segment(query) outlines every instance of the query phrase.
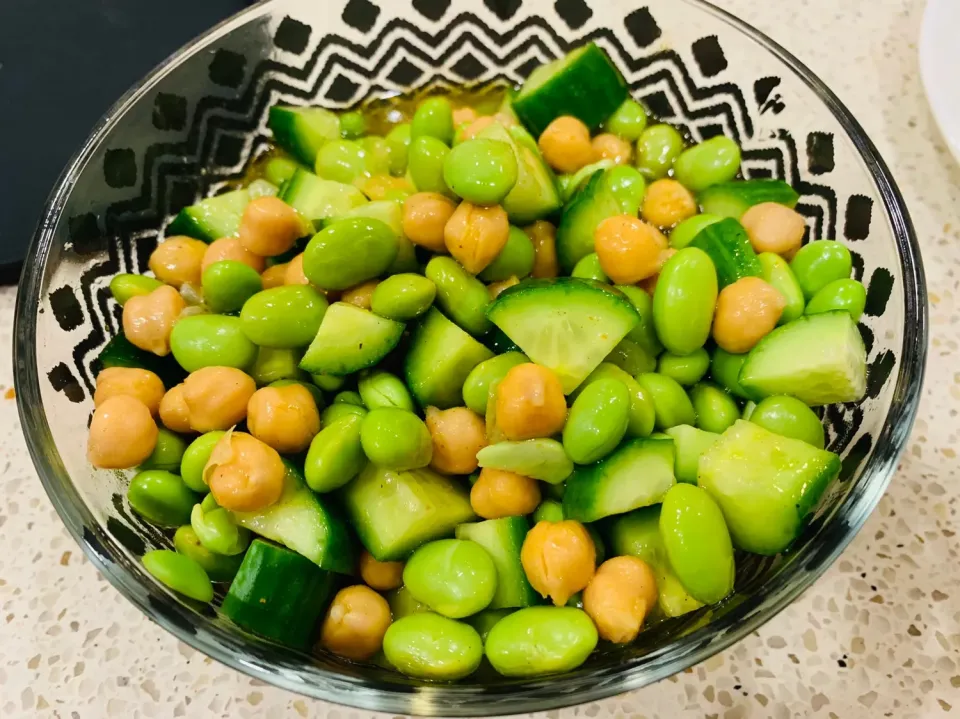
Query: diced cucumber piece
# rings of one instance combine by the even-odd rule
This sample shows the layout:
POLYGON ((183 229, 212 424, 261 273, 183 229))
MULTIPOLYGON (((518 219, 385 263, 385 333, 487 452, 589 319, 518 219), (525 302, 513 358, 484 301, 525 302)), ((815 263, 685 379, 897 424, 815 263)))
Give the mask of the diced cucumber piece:
POLYGON ((397 472, 371 464, 344 488, 342 495, 345 507, 364 546, 378 561, 394 561, 403 560, 424 542, 453 536, 457 526, 475 519, 467 491, 453 479, 438 474, 427 468, 402 472, 397 472))
POLYGON ((299 212, 303 217, 319 226, 328 218, 344 216, 351 210, 367 203, 367 199, 356 187, 331 180, 322 179, 306 169, 298 168, 294 174, 284 185, 280 191, 278 197, 299 212))
POLYGON ((704 190, 698 196, 698 201, 704 213, 707 213, 739 220, 748 209, 761 203, 772 202, 782 204, 792 209, 796 206, 800 195, 788 184, 780 180, 765 179, 734 181, 715 185, 704 190))
POLYGON ((661 502, 664 495, 676 482, 674 472, 674 442, 669 439, 645 438, 626 441, 612 454, 595 464, 579 467, 567 481, 563 501, 565 518, 589 522, 661 502))
POLYGON ((597 226, 605 219, 622 213, 621 205, 604 180, 605 172, 598 171, 590 177, 585 186, 574 194, 573 198, 565 208, 557 229, 557 253, 559 262, 564 272, 571 272, 577 263, 585 256, 595 251, 594 237, 597 226))
POLYGON ((480 467, 509 471, 551 484, 558 484, 566 480, 574 470, 574 464, 566 454, 561 443, 552 439, 532 439, 523 441, 506 441, 489 445, 478 452, 477 457, 480 467))
POLYGON ((762 272, 761 277, 782 295, 786 303, 783 310, 778 324, 783 325, 795 320, 804 314, 806 302, 801 288, 788 262, 782 256, 769 252, 758 254, 762 272))
POLYGON ((286 150, 306 166, 313 167, 318 152, 326 142, 340 138, 339 118, 335 113, 321 108, 311 108, 280 106, 272 106, 269 111, 268 126, 273 132, 277 145, 286 150))
POLYGON ((565 203, 569 201, 577 191, 581 189, 589 178, 599 171, 606 170, 616 165, 615 161, 610 159, 604 159, 586 166, 571 175, 563 176, 557 179, 565 184, 562 185, 562 195, 565 203))
POLYGON ((866 351, 857 325, 847 311, 835 311, 817 315, 805 316, 774 330, 759 342, 748 355, 740 371, 739 384, 746 392, 759 398, 780 394, 793 396, 811 406, 858 401, 866 393, 866 351))
POLYGON ((155 373, 161 380, 168 390, 186 379, 187 373, 171 354, 164 357, 160 357, 137 347, 130 342, 121 331, 108 342, 101 351, 94 365, 94 370, 98 375, 101 369, 115 367, 136 368, 145 369, 155 373))
POLYGON ((721 289, 745 277, 758 277, 762 275, 762 267, 752 246, 746 231, 737 220, 728 218, 709 225, 701 230, 690 244, 706 252, 714 263, 717 272, 718 284, 721 289))
POLYGON ((675 444, 675 473, 678 482, 697 484, 698 469, 701 456, 720 439, 721 435, 705 431, 689 425, 679 425, 665 430, 665 433, 673 439, 675 444))
POLYGON ((478 364, 495 356, 492 352, 447 318, 437 308, 431 308, 420 322, 414 331, 405 363, 405 376, 408 388, 421 407, 433 406, 443 409, 460 406, 462 402, 462 388, 467 377, 478 364))
POLYGON ((456 528, 456 538, 473 541, 483 547, 492 558, 497 571, 497 589, 488 609, 514 608, 530 606, 540 603, 539 595, 534 591, 527 578, 520 560, 520 552, 529 527, 527 519, 523 517, 508 517, 475 523, 462 524, 456 528))
POLYGON ((397 346, 403 334, 405 324, 378 316, 369 311, 348 303, 336 302, 327 309, 317 334, 300 363, 300 368, 312 374, 346 375, 374 366, 397 346))
POLYGON ((616 346, 640 321, 639 315, 625 297, 598 283, 574 278, 559 278, 554 280, 540 279, 528 280, 503 292, 487 309, 487 316, 514 341, 531 360, 554 371, 559 377, 565 393, 569 394, 605 359, 616 346))
POLYGON ((513 101, 513 107, 517 115, 534 136, 538 137, 553 120, 564 115, 572 115, 579 118, 592 130, 597 129, 622 103, 629 96, 625 80, 603 50, 593 42, 574 50, 565 57, 535 69, 530 75, 513 101))
POLYGON ((236 236, 243 213, 250 200, 249 190, 241 189, 214 196, 182 209, 176 217, 166 228, 166 236, 184 235, 208 242, 224 237, 236 236))

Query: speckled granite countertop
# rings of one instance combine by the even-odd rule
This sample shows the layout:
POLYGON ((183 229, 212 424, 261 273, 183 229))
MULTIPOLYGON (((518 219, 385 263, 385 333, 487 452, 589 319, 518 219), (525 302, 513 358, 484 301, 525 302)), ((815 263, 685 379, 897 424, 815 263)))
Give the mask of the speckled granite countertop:
MULTIPOLYGON (((923 0, 715 0, 784 44, 831 86, 861 121, 892 169, 909 204, 924 252, 930 294, 932 347, 923 404, 900 469, 874 516, 834 566, 788 610, 727 652, 653 687, 599 703, 548 714, 552 717, 720 717, 724 719, 810 717, 856 719, 960 716, 960 562, 957 555, 957 409, 960 405, 960 309, 956 274, 960 259, 960 175, 937 132, 922 93, 916 56, 923 0)), ((2 397, 13 381, 10 354, 14 291, 0 293, 0 403, 0 717, 59 717, 66 719, 113 717, 360 717, 360 712, 305 699, 264 685, 205 658, 152 624, 100 577, 66 533, 38 481, 24 445, 14 402, 2 397)))

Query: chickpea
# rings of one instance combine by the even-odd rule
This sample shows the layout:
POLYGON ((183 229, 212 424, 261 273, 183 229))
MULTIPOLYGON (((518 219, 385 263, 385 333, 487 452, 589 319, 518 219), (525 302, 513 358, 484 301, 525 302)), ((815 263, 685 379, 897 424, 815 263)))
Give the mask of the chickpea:
POLYGON ((589 128, 580 120, 571 116, 562 116, 553 120, 539 137, 538 145, 547 163, 557 171, 566 174, 572 173, 597 160, 597 153, 591 141, 589 128))
POLYGON ((755 277, 745 277, 724 288, 718 296, 712 331, 713 336, 718 345, 726 351, 735 354, 741 354, 749 351, 766 335, 776 327, 786 303, 780 292, 762 279, 755 277))
POLYGON ((453 121, 454 127, 458 127, 466 123, 472 123, 478 119, 479 115, 473 108, 464 106, 456 109, 453 112, 453 121))
POLYGON ((497 298, 502 292, 511 287, 519 284, 519 279, 515 276, 508 277, 508 279, 492 283, 487 286, 488 291, 491 301, 497 298))
POLYGON ((541 220, 523 229, 534 243, 535 253, 535 262, 531 275, 535 278, 553 278, 559 275, 559 266, 556 248, 556 227, 547 221, 541 220))
POLYGON ((654 572, 646 562, 633 556, 617 556, 606 561, 598 567, 594 576, 583 592, 583 608, 594 622, 601 637, 614 643, 624 644, 633 641, 639 632, 649 611, 657 604, 658 592, 654 572))
POLYGON ((255 437, 281 453, 294 454, 306 450, 314 437, 320 430, 320 416, 314 398, 304 386, 297 384, 278 387, 265 387, 258 390, 250 397, 247 407, 247 422, 250 433, 255 437))
POLYGON ((660 255, 657 273, 644 280, 639 282, 640 289, 644 289, 652 298, 660 275, 660 271, 666 263, 677 251, 675 248, 668 248, 662 251, 660 255))
POLYGON ((377 280, 372 280, 343 291, 340 299, 344 302, 352 304, 363 309, 370 310, 373 293, 379 283, 377 280))
POLYGON ((389 199, 399 194, 409 195, 414 193, 415 189, 409 181, 402 177, 394 177, 382 174, 373 176, 362 181, 358 187, 371 201, 380 201, 389 199))
POLYGON ((381 562, 376 559, 367 551, 362 551, 360 558, 360 573, 364 582, 373 589, 380 591, 388 591, 400 587, 403 582, 402 575, 405 563, 399 561, 381 562))
POLYGON ((161 421, 166 428, 174 432, 186 434, 193 431, 190 422, 190 413, 184 397, 184 384, 180 383, 169 390, 164 395, 159 406, 159 414, 161 421))
POLYGON ((227 237, 215 240, 208 246, 203 258, 201 270, 205 271, 210 265, 220 261, 229 260, 237 261, 247 265, 260 274, 265 268, 265 258, 253 253, 244 247, 239 238, 227 237))
POLYGON ((803 216, 788 207, 777 203, 767 202, 752 207, 741 217, 741 223, 746 230, 753 248, 759 253, 770 252, 782 255, 790 255, 800 248, 806 227, 803 216))
POLYGON ((607 159, 612 160, 617 164, 629 164, 632 158, 632 144, 612 133, 603 133, 595 137, 592 142, 593 149, 598 159, 607 159))
POLYGON ((309 285, 310 283, 303 270, 303 252, 293 258, 287 265, 284 280, 284 285, 309 285))
POLYGON ((170 352, 170 335, 174 325, 186 305, 179 292, 171 286, 162 286, 145 295, 130 298, 123 307, 122 318, 123 331, 127 339, 138 348, 160 356, 167 356, 170 352))
POLYGON ((249 434, 231 431, 226 433, 216 444, 203 470, 203 480, 209 487, 217 503, 223 508, 236 512, 250 512, 265 509, 278 501, 283 491, 286 469, 279 454, 272 448, 249 434))
POLYGON ((480 116, 463 129, 461 133, 461 140, 463 141, 474 138, 480 133, 488 127, 498 121, 498 117, 492 116, 480 116))
POLYGON ((120 395, 126 395, 138 399, 145 404, 153 416, 157 415, 165 391, 163 383, 155 373, 144 369, 121 367, 112 367, 101 370, 96 379, 96 390, 94 396, 94 403, 97 408, 109 398, 120 395))
POLYGON ((521 548, 521 562, 527 577, 534 589, 543 597, 550 597, 556 606, 563 606, 572 595, 584 589, 595 575, 596 550, 592 539, 582 523, 571 520, 564 520, 559 522, 540 521, 528 533, 521 548))
POLYGON ((531 363, 524 363, 511 368, 497 388, 495 409, 497 425, 508 440, 520 440, 549 437, 561 431, 566 420, 567 408, 561 382, 554 372, 547 368, 531 363))
POLYGON ((538 483, 534 479, 509 471, 484 468, 471 489, 470 500, 474 511, 483 519, 495 519, 513 516, 524 516, 532 513, 541 502, 541 493, 538 483))
POLYGON ((432 438, 433 453, 430 465, 436 471, 447 474, 471 474, 478 466, 476 456, 477 452, 487 445, 484 419, 465 407, 459 407, 443 410, 433 407, 427 407, 425 415, 425 421, 432 438))
POLYGON ((203 433, 215 430, 227 430, 242 421, 247 415, 247 406, 256 389, 255 381, 239 369, 228 367, 206 367, 191 373, 183 384, 183 396, 188 409, 191 428, 195 431, 203 433))
POLYGON ((509 220, 506 212, 500 205, 481 207, 465 201, 459 205, 444 227, 444 237, 447 250, 468 272, 475 275, 481 272, 500 254, 507 242, 509 235, 509 220))
POLYGON ((684 220, 697 214, 697 203, 695 197, 689 190, 676 180, 665 178, 653 182, 648 186, 641 211, 641 215, 644 220, 657 227, 672 227, 684 220))
POLYGON ((384 636, 391 623, 391 612, 388 601, 365 585, 355 585, 339 590, 328 610, 322 625, 320 641, 321 646, 334 654, 358 661, 363 661, 371 658, 381 649, 384 636))
POLYGON ((96 467, 106 469, 125 469, 137 466, 148 458, 156 446, 158 430, 149 408, 137 398, 127 395, 117 395, 107 399, 97 406, 90 425, 87 450, 88 460, 96 467))
POLYGON ((204 254, 207 249, 207 244, 203 241, 183 236, 171 237, 160 243, 151 254, 148 264, 149 268, 160 281, 179 289, 184 283, 188 283, 199 286, 201 279, 201 265, 204 254))
POLYGON ((290 263, 283 263, 269 267, 261 273, 262 286, 264 290, 286 285, 286 272, 290 263))
POLYGON ((434 252, 447 253, 444 237, 444 228, 457 208, 453 201, 439 193, 427 192, 419 192, 408 197, 404 203, 402 223, 403 232, 413 243, 434 252))
POLYGON ((595 250, 604 273, 616 284, 634 284, 656 274, 662 265, 661 255, 667 248, 667 240, 656 228, 631 215, 617 215, 603 220, 597 227, 594 237, 595 250))
POLYGON ((306 234, 305 223, 295 209, 276 197, 265 196, 252 199, 243 212, 238 231, 240 245, 249 252, 260 257, 270 257, 282 254, 292 248, 298 238, 306 234))

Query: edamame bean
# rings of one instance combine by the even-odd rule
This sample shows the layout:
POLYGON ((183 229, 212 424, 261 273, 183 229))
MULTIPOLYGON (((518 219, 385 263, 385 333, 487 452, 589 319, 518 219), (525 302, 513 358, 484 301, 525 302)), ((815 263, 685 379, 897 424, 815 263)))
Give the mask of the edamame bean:
POLYGON ((308 346, 315 337, 328 306, 325 296, 309 285, 288 285, 261 291, 251 297, 243 306, 240 316, 241 325, 245 335, 258 346, 282 349, 302 348, 308 346))
POLYGON ((499 254, 477 277, 484 282, 501 282, 512 277, 522 279, 530 275, 533 270, 535 259, 535 250, 532 242, 527 234, 523 230, 510 225, 507 242, 499 254))
POLYGON ((581 665, 595 648, 598 641, 598 634, 595 626, 586 613, 580 609, 569 607, 527 607, 511 614, 496 624, 487 636, 485 654, 496 671, 502 675, 512 677, 541 676, 569 671, 581 665))
POLYGON ((682 386, 670 377, 653 373, 638 375, 637 380, 641 386, 649 395, 653 403, 655 411, 655 425, 657 429, 662 430, 682 424, 694 425, 696 420, 696 414, 693 406, 682 386))
MULTIPOLYGON (((363 422, 363 414, 345 414, 327 425, 316 435, 312 441, 305 460, 304 473, 307 484, 313 490, 320 493, 330 492, 343 486, 361 472, 368 462, 361 444, 361 426, 363 422)), ((333 405, 333 407, 346 407, 351 405, 333 405)))
POLYGON ((317 155, 315 163, 315 170, 317 175, 322 178, 348 184, 352 184, 355 180, 368 174, 365 151, 360 143, 352 140, 336 140, 324 143, 317 155))
POLYGON ((426 605, 416 600, 406 587, 401 586, 400 588, 389 592, 386 595, 394 621, 398 621, 403 618, 413 614, 430 612, 430 608, 426 605))
POLYGON ((838 279, 824 286, 811 298, 805 309, 805 314, 810 315, 839 310, 848 312, 855 322, 859 321, 865 308, 867 291, 863 284, 853 279, 838 279))
POLYGON ((647 115, 642 105, 634 100, 628 98, 621 105, 604 123, 604 129, 630 142, 637 142, 647 125, 647 115))
POLYGON ((603 178, 603 186, 613 197, 619 206, 621 213, 636 216, 643 202, 647 189, 646 182, 643 175, 636 169, 627 165, 618 165, 605 171, 603 178))
POLYGON ((434 283, 437 289, 436 301, 440 308, 455 322, 468 332, 476 336, 484 335, 492 326, 485 313, 490 300, 486 287, 476 278, 467 273, 457 261, 449 257, 439 256, 430 260, 425 269, 426 277, 434 283))
POLYGON ((577 464, 589 464, 601 459, 614 450, 627 431, 630 408, 630 396, 623 382, 607 378, 591 382, 578 396, 571 407, 567 421, 563 429, 563 446, 568 456, 577 464))
POLYGON ((366 119, 362 113, 357 111, 352 111, 341 114, 339 120, 340 134, 343 139, 356 139, 361 137, 366 133, 367 129, 366 119))
POLYGON ((651 356, 655 358, 663 351, 664 347, 657 336, 653 318, 653 301, 651 296, 641 288, 633 286, 617 286, 617 289, 623 293, 634 307, 640 317, 640 322, 626 337, 637 344, 651 356))
POLYGON ((417 600, 426 604, 435 612, 454 619, 462 618, 474 614, 487 607, 493 599, 497 585, 497 571, 492 559, 485 549, 472 541, 457 539, 446 539, 427 543, 415 551, 405 565, 403 572, 403 583, 417 600))
POLYGON ((436 296, 436 287, 432 281, 420 275, 409 273, 392 275, 378 284, 373 293, 371 301, 371 310, 377 315, 399 321, 409 321, 423 314, 431 307, 436 296))
POLYGON ((584 256, 574 267, 571 273, 572 277, 587 279, 605 283, 610 281, 609 277, 604 273, 600 263, 599 256, 595 252, 584 256))
POLYGON ((156 444, 153 452, 141 466, 141 470, 163 470, 173 472, 178 472, 184 454, 188 445, 187 441, 179 435, 163 427, 159 427, 156 444))
POLYGON ((515 153, 509 144, 497 140, 478 138, 460 143, 449 152, 444 160, 443 173, 444 182, 451 191, 468 202, 481 205, 491 205, 498 204, 510 193, 517 181, 518 169, 515 153))
POLYGON ((300 166, 296 161, 283 156, 277 156, 270 159, 266 164, 264 170, 264 177, 271 183, 277 186, 282 184, 296 173, 300 166))
POLYGON ((848 249, 840 242, 829 240, 822 240, 808 243, 797 252, 790 265, 807 301, 830 283, 836 280, 849 278, 852 271, 852 257, 848 249))
POLYGON ((449 146, 454 136, 453 109, 447 97, 432 97, 424 100, 418 105, 411 122, 411 135, 414 140, 422 136, 427 136, 438 140, 449 146))
POLYGON ((748 421, 780 435, 801 440, 821 449, 825 448, 825 435, 823 425, 814 411, 800 400, 789 396, 772 396, 764 399, 757 404, 748 421))
POLYGON ((357 392, 349 390, 344 390, 335 395, 332 404, 349 404, 361 407, 366 408, 361 395, 357 392))
POLYGON ((200 503, 193 507, 190 518, 190 524, 203 546, 210 551, 220 555, 231 556, 242 554, 247 548, 250 542, 250 531, 245 528, 238 526, 231 512, 219 507, 205 510, 200 503))
POLYGON ((444 179, 443 170, 446 158, 451 150, 441 141, 431 136, 422 136, 414 138, 410 146, 408 156, 408 174, 419 192, 434 192, 449 196, 451 192, 444 179))
POLYGON ((297 385, 301 386, 309 392, 318 410, 322 410, 326 403, 322 391, 317 387, 310 383, 295 379, 280 379, 269 383, 267 386, 276 388, 297 385))
POLYGON ((680 355, 690 354, 704 345, 709 337, 718 295, 718 282, 715 268, 709 256, 698 248, 688 247, 678 251, 666 263, 660 272, 653 299, 653 318, 658 338, 670 352, 680 355))
POLYGON ((739 419, 740 411, 734 399, 720 388, 710 383, 698 383, 690 391, 691 400, 697 416, 697 427, 703 430, 718 434, 722 433, 739 419))
POLYGON ((202 545, 197 535, 190 525, 184 525, 177 530, 174 536, 174 546, 178 554, 183 555, 194 561, 202 567, 212 581, 229 582, 234 578, 243 560, 243 555, 228 556, 212 552, 202 545))
POLYGON ((366 408, 351 404, 341 403, 339 404, 332 404, 324 410, 321 416, 321 425, 326 428, 345 416, 359 416, 361 418, 367 414, 366 408))
POLYGON ((701 348, 687 355, 677 355, 668 352, 661 355, 658 360, 657 372, 673 379, 683 386, 692 386, 701 380, 706 374, 710 366, 710 356, 705 349, 701 348))
POLYGON ((542 501, 533 515, 534 524, 544 521, 551 522, 559 522, 564 520, 564 515, 561 502, 556 500, 548 499, 542 501))
POLYGON ((669 243, 672 248, 679 250, 688 246, 703 229, 724 219, 717 215, 705 213, 696 215, 680 222, 671 232, 669 238, 669 243))
POLYGON ((142 558, 142 562, 146 570, 155 578, 169 588, 192 599, 203 602, 210 602, 213 598, 214 594, 212 585, 206 572, 200 564, 188 556, 168 550, 156 550, 145 553, 142 558))
POLYGON ((485 416, 489 395, 489 388, 494 381, 498 382, 504 378, 509 370, 518 365, 528 363, 529 359, 520 352, 507 352, 484 361, 477 365, 469 374, 464 383, 462 391, 464 403, 469 409, 481 416, 485 416))
POLYGON ((673 165, 675 160, 683 152, 684 142, 679 132, 670 125, 658 124, 646 128, 641 134, 637 141, 636 152, 636 165, 641 174, 648 180, 660 179, 666 176, 673 165))
POLYGON ((358 380, 358 390, 365 406, 371 410, 384 407, 403 409, 414 412, 415 406, 410 393, 401 379, 391 373, 383 371, 375 371, 364 375, 358 380))
POLYGON ((407 171, 408 157, 408 153, 411 142, 411 125, 408 123, 403 123, 394 127, 386 136, 387 141, 390 152, 390 174, 394 176, 402 176, 407 171))
POLYGON ((345 377, 326 374, 311 374, 310 377, 314 384, 322 390, 328 392, 337 392, 342 388, 346 381, 345 377))
POLYGON ((390 664, 403 674, 420 679, 450 681, 463 678, 473 673, 479 666, 483 657, 483 643, 478 632, 469 625, 429 612, 413 614, 393 622, 384 636, 383 651, 390 664))
POLYGON ((427 466, 432 458, 432 440, 428 429, 421 419, 410 411, 391 408, 380 408, 368 412, 361 425, 361 442, 365 455, 375 464, 398 471, 403 471, 427 466))
POLYGON ((298 365, 303 353, 297 349, 286 349, 266 347, 259 347, 257 357, 250 371, 251 375, 259 387, 265 386, 281 380, 294 380, 302 375, 298 365))
POLYGON ((188 523, 193 506, 200 498, 188 489, 180 477, 168 471, 160 470, 147 470, 139 472, 131 481, 127 493, 127 498, 130 505, 136 512, 151 522, 163 526, 178 526, 188 523))
POLYGON ((226 432, 217 430, 205 433, 191 442, 184 453, 180 465, 180 474, 183 482, 191 491, 203 493, 209 490, 203 479, 203 471, 216 445, 226 432))
MULTIPOLYGON (((368 136, 359 141, 364 151, 366 172, 373 177, 388 178, 390 171, 390 147, 386 139, 379 136, 368 136)), ((396 183, 391 183, 389 187, 397 187, 396 183)), ((381 199, 389 199, 385 197, 381 199)))
POLYGON ((714 381, 727 391, 737 397, 744 399, 751 399, 739 383, 739 377, 740 371, 747 358, 747 354, 731 354, 721 348, 717 347, 714 352, 711 362, 711 375, 714 381))
POLYGON ((156 279, 142 275, 132 274, 119 274, 112 278, 109 286, 112 296, 122 307, 131 297, 148 295, 154 290, 162 286, 162 282, 156 279))
POLYGON ((482 641, 485 641, 491 629, 502 619, 517 610, 510 608, 505 608, 503 609, 487 609, 465 620, 478 632, 482 641))
POLYGON ((762 270, 761 277, 781 294, 786 301, 778 324, 783 325, 796 319, 804 314, 805 300, 803 292, 788 262, 777 254, 766 252, 758 255, 762 270))
POLYGON ((202 274, 203 302, 215 313, 227 313, 240 310, 248 299, 262 290, 262 281, 260 275, 248 265, 234 260, 224 260, 210 264, 202 274))
POLYGON ((739 145, 733 140, 721 135, 702 142, 682 152, 674 163, 674 177, 692 192, 699 192, 711 186, 732 180, 740 169, 741 153, 739 145))
POLYGON ((653 402, 649 394, 634 377, 619 367, 604 361, 596 368, 570 397, 575 401, 580 392, 592 382, 601 379, 617 379, 625 385, 630 395, 630 408, 627 434, 632 437, 645 437, 650 435, 653 431, 655 423, 655 410, 653 402))
POLYGON ((243 332, 240 318, 229 316, 211 315, 207 314, 182 317, 176 322, 170 336, 170 343, 173 355, 179 364, 190 373, 206 367, 229 367, 239 369, 245 369, 252 365, 257 355, 257 347, 243 332))
POLYGON ((397 238, 393 230, 383 221, 371 218, 347 218, 333 223, 317 234, 309 242, 303 254, 303 269, 311 283, 326 290, 344 290, 383 274, 395 259, 398 252, 397 238))

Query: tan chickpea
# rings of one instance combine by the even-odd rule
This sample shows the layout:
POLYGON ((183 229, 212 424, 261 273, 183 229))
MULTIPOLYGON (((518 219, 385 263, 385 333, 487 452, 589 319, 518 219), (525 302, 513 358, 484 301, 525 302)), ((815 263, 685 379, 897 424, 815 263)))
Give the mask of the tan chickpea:
POLYGON ((749 351, 766 335, 776 327, 786 303, 780 292, 762 279, 755 277, 745 277, 724 288, 719 294, 716 307, 712 332, 714 339, 721 348, 733 354, 741 354, 749 351))
POLYGON ((509 235, 509 221, 506 211, 500 206, 479 206, 463 201, 451 216, 444 228, 445 245, 450 254, 470 273, 475 275, 481 272, 500 254, 507 242, 509 235))
POLYGON ((665 178, 652 182, 647 188, 640 214, 644 220, 657 227, 672 227, 684 220, 697 214, 697 206, 696 199, 690 191, 676 180, 665 178))
POLYGON ((183 236, 176 236, 168 238, 159 244, 151 254, 148 264, 150 269, 159 280, 178 289, 185 283, 199 285, 201 281, 201 264, 208 245, 203 241, 183 236))
POLYGON ((542 497, 537 480, 513 472, 488 468, 484 468, 471 489, 470 500, 475 513, 485 519, 495 519, 513 516, 524 516, 532 513, 540 503, 542 497))
POLYGON ((166 428, 174 432, 186 434, 192 432, 189 410, 184 397, 184 384, 181 383, 168 390, 164 395, 159 406, 159 414, 161 421, 166 428))
POLYGON ((231 431, 226 433, 216 444, 203 471, 203 480, 209 487, 215 499, 220 506, 234 512, 250 512, 265 509, 278 501, 283 491, 286 469, 280 456, 274 449, 249 434, 231 431))
POLYGON ((255 380, 237 368, 213 366, 200 369, 190 374, 183 384, 183 395, 189 414, 190 424, 193 430, 202 433, 215 430, 227 430, 242 421, 247 415, 247 406, 256 389, 255 380))
POLYGON ((400 587, 403 582, 402 574, 404 567, 404 563, 400 561, 381 562, 376 559, 367 551, 362 551, 360 558, 360 571, 361 577, 366 584, 377 591, 388 591, 400 587))
POLYGON ((343 291, 340 300, 344 302, 352 304, 363 309, 371 309, 372 296, 374 291, 379 283, 377 280, 371 280, 343 291))
POLYGON ((370 659, 381 649, 384 636, 392 621, 389 604, 384 598, 365 585, 354 585, 339 591, 328 609, 321 630, 320 643, 322 647, 336 655, 359 661, 370 659))
POLYGON ((543 597, 550 597, 556 606, 563 606, 573 594, 584 589, 595 575, 596 551, 592 538, 581 523, 571 520, 564 520, 559 522, 540 521, 528 533, 521 548, 521 562, 527 577, 534 589, 543 597))
POLYGON ((646 616, 657 603, 658 591, 654 572, 646 562, 633 556, 617 556, 606 561, 598 567, 594 576, 583 592, 583 609, 591 618, 597 627, 599 635, 605 640, 621 644, 632 642, 643 626, 646 616))
POLYGON ((472 473, 478 466, 476 456, 477 452, 487 445, 484 419, 465 407, 459 407, 443 410, 433 407, 427 407, 425 415, 425 421, 432 438, 433 453, 430 465, 436 471, 447 474, 463 475, 472 473))
POLYGON ((303 270, 303 252, 293 258, 287 265, 284 280, 284 285, 309 285, 310 283, 303 270))
POLYGON ((412 194, 416 191, 412 184, 406 179, 402 177, 393 177, 389 175, 375 175, 364 180, 358 184, 358 188, 372 201, 382 201, 395 194, 400 193, 412 194))
POLYGON ((556 227, 548 221, 540 220, 531 225, 527 226, 524 230, 534 244, 535 252, 535 259, 532 277, 537 278, 553 278, 559 275, 559 266, 556 247, 556 227))
POLYGON ((614 161, 617 164, 629 164, 632 158, 633 152, 632 144, 612 133, 603 133, 595 137, 592 142, 593 149, 598 159, 606 159, 614 161))
POLYGON ((122 322, 125 337, 138 348, 160 356, 167 356, 170 352, 170 335, 174 325, 186 305, 179 292, 171 286, 167 285, 158 288, 146 295, 132 297, 123 305, 122 322))
POLYGON ((262 286, 264 290, 286 285, 286 274, 289 263, 283 263, 269 267, 261 273, 262 286))
POLYGON ((421 192, 412 195, 405 200, 403 209, 402 228, 405 235, 415 244, 437 253, 447 253, 444 238, 444 228, 456 209, 456 204, 448 198, 438 193, 428 192, 421 192))
POLYGON ((296 384, 277 387, 265 387, 258 390, 250 397, 247 407, 247 421, 249 430, 252 435, 281 453, 286 454, 294 454, 306 450, 314 437, 320 430, 320 417, 314 398, 304 386, 296 384))
POLYGON ((790 255, 800 248, 806 227, 803 216, 787 207, 778 203, 768 202, 751 207, 741 218, 741 223, 746 230, 753 247, 757 253, 768 252, 784 255, 790 255))
MULTIPOLYGON (((498 121, 498 118, 494 116, 481 116, 476 119, 461 131, 461 140, 463 141, 474 138, 491 125, 498 121)), ((457 126, 455 122, 455 127, 457 126)))
POLYGON ((159 411, 160 405, 165 392, 164 385, 158 376, 154 373, 145 369, 121 367, 112 367, 101 370, 96 379, 96 388, 94 396, 94 403, 97 408, 109 398, 120 395, 132 396, 145 404, 155 417, 159 411))
POLYGON ((252 199, 243 212, 238 231, 238 238, 241 246, 249 252, 260 257, 270 257, 282 254, 292 247, 298 238, 306 234, 306 224, 295 209, 276 197, 264 196, 252 199))
POLYGON ((220 261, 229 260, 237 261, 247 265, 260 274, 265 268, 265 260, 262 256, 252 253, 244 247, 239 238, 229 237, 217 239, 208 246, 203 258, 201 270, 205 271, 210 265, 220 261))
POLYGON ((490 283, 487 287, 491 301, 495 299, 504 291, 515 285, 519 284, 519 280, 516 276, 512 276, 503 281, 490 283))
POLYGON ((633 284, 656 274, 661 266, 661 254, 667 247, 667 240, 656 228, 631 215, 617 215, 604 220, 597 226, 594 236, 594 246, 602 269, 607 276, 617 284, 633 284))
POLYGON ((127 395, 117 395, 107 399, 96 408, 90 425, 87 449, 88 460, 96 467, 106 469, 126 469, 142 464, 152 453, 157 443, 158 429, 148 407, 137 398, 127 395))
POLYGON ((478 119, 479 115, 473 108, 464 106, 458 108, 453 111, 453 121, 454 127, 459 127, 463 124, 468 123, 472 123, 478 119))
POLYGON ((659 265, 657 273, 638 283, 641 289, 644 289, 652 298, 660 275, 660 271, 667 261, 671 257, 678 251, 674 248, 669 247, 661 252, 659 260, 659 265))
POLYGON ((566 174, 572 173, 597 160, 597 153, 591 141, 589 128, 580 120, 571 116, 562 116, 553 120, 539 137, 538 145, 547 163, 557 171, 566 174))
POLYGON ((524 363, 510 369, 497 388, 495 409, 497 425, 508 440, 520 440, 549 437, 561 431, 566 420, 567 408, 561 382, 554 372, 547 368, 531 363, 524 363))

